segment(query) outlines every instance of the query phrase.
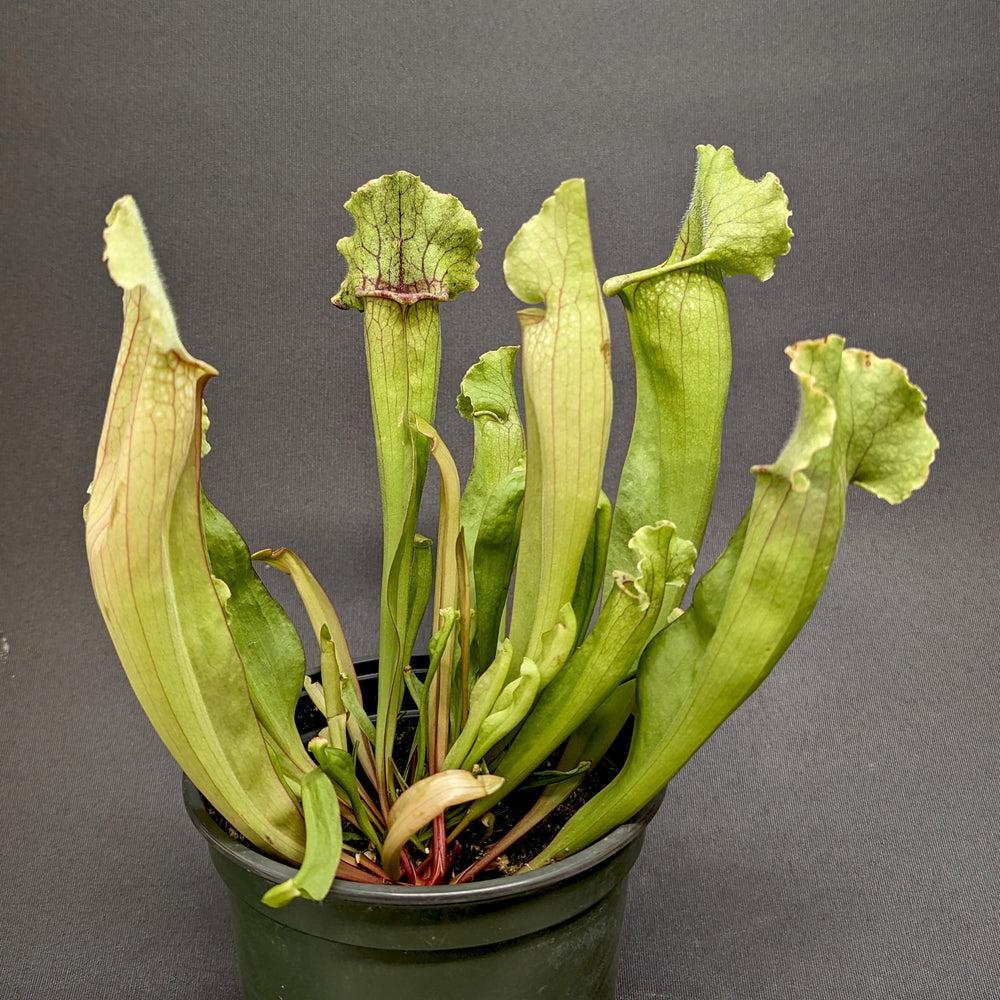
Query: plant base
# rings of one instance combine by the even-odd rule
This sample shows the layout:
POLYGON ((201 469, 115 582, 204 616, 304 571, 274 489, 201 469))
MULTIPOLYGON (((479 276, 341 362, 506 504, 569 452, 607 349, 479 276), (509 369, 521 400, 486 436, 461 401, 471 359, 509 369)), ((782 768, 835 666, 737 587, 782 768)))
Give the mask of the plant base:
POLYGON ((443 995, 476 996, 477 1000, 525 1000, 536 995, 551 1000, 613 1000, 628 874, 639 854, 646 828, 660 802, 656 800, 632 821, 575 856, 535 872, 464 885, 431 887, 375 886, 337 882, 324 903, 297 900, 277 911, 259 901, 269 887, 291 876, 293 869, 231 839, 210 816, 201 795, 186 778, 183 793, 189 815, 208 843, 213 862, 228 887, 240 971, 245 1000, 402 1000, 439 1000, 443 995))

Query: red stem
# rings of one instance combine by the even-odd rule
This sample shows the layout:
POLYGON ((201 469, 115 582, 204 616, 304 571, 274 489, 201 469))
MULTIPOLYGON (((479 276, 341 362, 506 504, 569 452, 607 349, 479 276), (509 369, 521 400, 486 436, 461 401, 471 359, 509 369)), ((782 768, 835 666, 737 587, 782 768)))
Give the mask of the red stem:
POLYGON ((409 856, 408 850, 404 849, 401 854, 400 860, 402 869, 406 880, 410 881, 414 885, 421 885, 425 884, 409 856))

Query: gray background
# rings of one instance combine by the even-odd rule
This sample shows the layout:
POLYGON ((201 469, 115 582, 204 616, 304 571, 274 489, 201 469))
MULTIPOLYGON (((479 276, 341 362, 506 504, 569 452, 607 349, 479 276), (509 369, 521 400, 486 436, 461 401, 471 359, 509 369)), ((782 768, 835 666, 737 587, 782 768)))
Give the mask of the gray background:
MULTIPOLYGON (((770 282, 729 281, 736 359, 720 497, 704 553, 716 553, 751 495, 750 464, 774 458, 795 416, 796 390, 781 349, 792 340, 831 333, 902 362, 925 391, 942 448, 926 488, 894 510, 856 490, 830 585, 809 625, 771 677, 674 782, 631 883, 620 998, 983 998, 1000 996, 1000 798, 996 490, 998 22, 994 3, 938 0, 616 3, 594 0, 552 3, 61 3, 4 5, 0 158, 2 320, 0 362, 0 830, 0 998, 238 997, 223 890, 180 806, 178 772, 144 720, 120 670, 89 589, 81 517, 120 333, 120 297, 101 264, 103 218, 116 196, 132 192, 146 217, 188 349, 221 369, 208 391, 214 449, 205 467, 207 491, 255 547, 291 545, 330 588, 357 656, 374 652, 378 509, 359 320, 328 305, 343 273, 333 245, 352 227, 341 204, 366 179, 402 167, 459 196, 483 225, 482 288, 446 307, 440 427, 466 468, 470 434, 450 405, 461 375, 483 350, 516 339, 515 303, 499 273, 506 241, 565 176, 585 176, 601 276, 656 263, 667 254, 690 191, 696 142, 730 143, 745 174, 778 173, 790 195, 796 239, 770 282)), ((612 301, 617 418, 609 465, 620 463, 629 431, 631 374, 623 314, 612 301)))

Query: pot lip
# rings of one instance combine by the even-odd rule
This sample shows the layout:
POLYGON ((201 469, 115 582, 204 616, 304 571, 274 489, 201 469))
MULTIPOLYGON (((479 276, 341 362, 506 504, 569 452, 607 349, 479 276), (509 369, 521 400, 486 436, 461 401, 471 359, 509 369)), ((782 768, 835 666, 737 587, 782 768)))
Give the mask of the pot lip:
MULTIPOLYGON (((569 857, 536 870, 484 881, 458 885, 418 886, 357 883, 337 879, 323 902, 333 904, 350 902, 358 904, 400 907, 433 903, 456 905, 479 903, 486 899, 500 900, 533 894, 571 879, 602 864, 641 836, 658 809, 664 795, 662 791, 631 819, 588 847, 569 857)), ((182 782, 184 803, 189 817, 210 846, 234 863, 269 882, 277 884, 291 878, 298 870, 230 837, 208 812, 205 798, 185 774, 182 782)))

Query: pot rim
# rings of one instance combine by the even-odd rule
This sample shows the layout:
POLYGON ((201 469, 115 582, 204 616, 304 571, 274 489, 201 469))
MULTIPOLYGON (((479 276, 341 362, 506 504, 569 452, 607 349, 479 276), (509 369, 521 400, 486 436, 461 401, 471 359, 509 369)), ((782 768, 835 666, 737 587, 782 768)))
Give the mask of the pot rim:
MULTIPOLYGON (((662 792, 627 821, 590 846, 564 859, 532 871, 488 880, 457 885, 421 886, 356 883, 336 878, 324 902, 400 907, 429 904, 461 905, 517 898, 554 886, 601 865, 641 836, 658 809, 666 793, 662 792)), ((182 783, 184 803, 189 816, 208 844, 239 866, 268 881, 277 884, 291 878, 297 869, 229 836, 208 812, 205 798, 185 774, 182 783)))

